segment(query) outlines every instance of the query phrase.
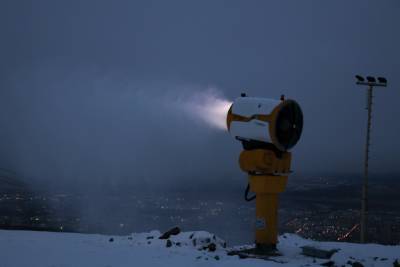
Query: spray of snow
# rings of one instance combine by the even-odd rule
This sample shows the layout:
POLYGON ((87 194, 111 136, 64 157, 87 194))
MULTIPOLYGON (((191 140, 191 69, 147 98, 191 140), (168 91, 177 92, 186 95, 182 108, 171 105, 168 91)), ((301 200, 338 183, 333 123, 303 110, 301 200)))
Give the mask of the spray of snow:
POLYGON ((221 93, 217 89, 213 88, 210 88, 205 91, 195 94, 188 98, 183 105, 186 112, 193 117, 200 120, 208 125, 213 128, 221 130, 227 130, 226 120, 227 114, 232 103, 232 102, 223 97, 221 93))

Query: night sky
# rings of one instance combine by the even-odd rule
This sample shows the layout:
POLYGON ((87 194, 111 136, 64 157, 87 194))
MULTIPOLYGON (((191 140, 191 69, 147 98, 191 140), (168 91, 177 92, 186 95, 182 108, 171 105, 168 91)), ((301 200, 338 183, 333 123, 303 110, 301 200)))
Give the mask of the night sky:
POLYGON ((278 99, 282 93, 300 103, 305 119, 303 137, 293 151, 294 158, 292 168, 295 173, 362 173, 367 115, 365 88, 355 85, 354 74, 385 76, 389 82, 388 88, 377 88, 374 93, 371 163, 371 171, 377 173, 399 173, 400 159, 399 87, 400 67, 400 1, 136 1, 14 1, 2 0, 0 8, 0 167, 15 171, 17 176, 33 183, 47 185, 112 182, 121 184, 135 182, 166 184, 226 180, 245 176, 239 169, 237 162, 241 147, 226 131, 215 129, 180 107, 202 100, 207 93, 231 101, 245 91, 248 95, 278 99))

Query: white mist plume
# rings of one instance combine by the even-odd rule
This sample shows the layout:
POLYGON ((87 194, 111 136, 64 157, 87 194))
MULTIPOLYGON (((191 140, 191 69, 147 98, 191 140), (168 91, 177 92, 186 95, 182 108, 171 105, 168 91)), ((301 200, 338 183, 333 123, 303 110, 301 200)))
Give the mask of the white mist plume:
POLYGON ((210 88, 203 92, 197 93, 188 99, 184 104, 184 108, 187 113, 197 118, 198 118, 210 126, 217 129, 223 130, 227 130, 226 117, 232 102, 221 96, 218 90, 214 88, 210 88))

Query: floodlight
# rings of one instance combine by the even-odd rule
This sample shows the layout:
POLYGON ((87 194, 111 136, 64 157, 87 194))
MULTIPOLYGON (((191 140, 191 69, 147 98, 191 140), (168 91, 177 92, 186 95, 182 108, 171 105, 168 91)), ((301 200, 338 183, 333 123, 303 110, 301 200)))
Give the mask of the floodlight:
POLYGON ((355 76, 359 83, 360 82, 364 82, 365 81, 364 77, 363 77, 359 75, 355 75, 355 76))
POLYGON ((383 77, 379 77, 377 78, 379 82, 379 83, 383 83, 386 84, 387 83, 387 79, 383 77))
POLYGON ((357 79, 356 85, 367 86, 367 106, 366 108, 368 112, 367 128, 366 141, 365 155, 364 170, 364 179, 362 189, 361 221, 360 226, 360 239, 361 243, 365 243, 367 239, 367 230, 368 198, 367 194, 368 190, 368 177, 369 155, 370 135, 372 112, 372 107, 373 89, 376 87, 387 87, 387 79, 383 77, 377 77, 378 83, 374 76, 366 76, 367 82, 364 82, 364 78, 359 75, 354 75, 357 79))
POLYGON ((375 77, 369 76, 366 77, 366 78, 369 83, 375 83, 376 81, 375 77))

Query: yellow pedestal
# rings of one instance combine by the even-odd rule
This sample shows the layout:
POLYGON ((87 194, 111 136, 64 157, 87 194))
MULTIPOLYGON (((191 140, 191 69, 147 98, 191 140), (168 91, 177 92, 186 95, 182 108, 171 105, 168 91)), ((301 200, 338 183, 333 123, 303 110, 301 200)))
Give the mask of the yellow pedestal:
POLYGON ((274 246, 277 244, 278 230, 278 194, 284 191, 286 187, 288 176, 257 175, 249 176, 250 190, 256 193, 256 244, 266 246, 274 246))

